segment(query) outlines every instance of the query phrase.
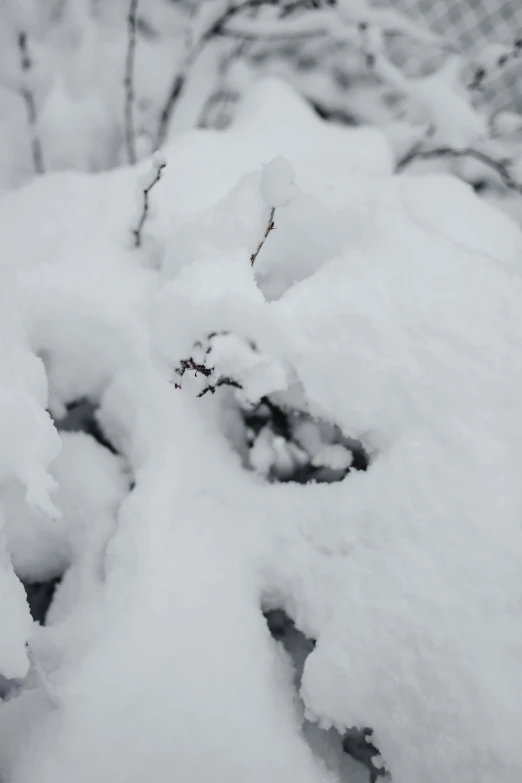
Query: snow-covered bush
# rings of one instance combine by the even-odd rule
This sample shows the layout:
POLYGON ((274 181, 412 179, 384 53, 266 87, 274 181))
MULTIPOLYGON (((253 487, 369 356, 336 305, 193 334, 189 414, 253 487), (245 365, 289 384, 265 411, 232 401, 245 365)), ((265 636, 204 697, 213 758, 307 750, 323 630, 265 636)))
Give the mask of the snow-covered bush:
POLYGON ((171 779, 180 783, 359 782, 389 775, 395 783, 520 783, 521 668, 522 365, 522 235, 517 225, 452 177, 438 174, 398 175, 387 134, 373 128, 343 128, 323 122, 283 81, 269 79, 252 88, 228 131, 197 130, 178 136, 159 158, 100 174, 56 173, 3 196, 0 204, 2 377, 0 415, 0 500, 2 508, 0 575, 0 670, 4 700, 0 705, 0 778, 7 783, 138 783, 171 779), (20 583, 62 577, 44 626, 32 623, 20 583), (147 191, 147 213, 136 243, 136 192, 141 218, 147 191))
POLYGON ((41 171, 69 168, 96 171, 144 158, 174 135, 196 126, 221 127, 229 123, 239 102, 260 76, 277 75, 294 85, 325 119, 347 123, 377 124, 384 129, 394 149, 398 168, 428 161, 447 168, 476 185, 512 213, 520 215, 522 119, 509 111, 493 117, 484 95, 492 74, 520 59, 520 40, 507 47, 494 41, 482 52, 462 52, 456 44, 420 27, 389 6, 361 0, 111 0, 5 0, 0 7, 0 112, 5 119, 0 126, 5 157, 0 162, 0 188, 16 184, 41 171), (412 52, 423 68, 398 68, 394 61, 394 52, 412 52), (517 192, 516 200, 503 198, 508 194, 517 192))

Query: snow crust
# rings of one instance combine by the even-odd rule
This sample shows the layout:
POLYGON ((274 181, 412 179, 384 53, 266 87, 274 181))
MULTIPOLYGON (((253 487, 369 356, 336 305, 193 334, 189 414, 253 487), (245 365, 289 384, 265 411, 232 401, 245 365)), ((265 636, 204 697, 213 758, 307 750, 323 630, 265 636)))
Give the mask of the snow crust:
MULTIPOLYGON (((0 674, 22 678, 27 668, 26 640, 40 664, 40 679, 0 707, 0 776, 10 783, 138 783, 148 780, 308 783, 349 780, 307 743, 288 656, 270 636, 260 608, 268 603, 282 607, 317 644, 305 662, 300 694, 308 718, 327 728, 373 727, 376 745, 395 783, 519 783, 522 670, 521 482, 522 458, 522 238, 518 226, 449 176, 394 177, 386 141, 376 130, 343 130, 323 125, 285 86, 273 80, 258 85, 230 132, 189 132, 167 148, 165 175, 151 193, 155 211, 145 230, 154 238, 154 265, 144 249, 131 250, 128 225, 141 168, 93 176, 49 175, 0 202, 1 283, 17 314, 2 321, 2 349, 9 361, 1 387, 0 497, 6 518, 0 567, 0 674), (176 389, 174 367, 216 331, 233 333, 212 348, 211 363, 244 380, 249 398, 272 394, 360 439, 373 457, 369 468, 334 484, 267 483, 259 472, 247 471, 224 433, 222 395, 197 396, 207 379, 189 377, 176 389), (128 494, 121 461, 83 435, 58 435, 45 409, 61 414, 68 403, 84 395, 100 403, 99 420, 132 472, 135 488, 128 494), (38 578, 69 568, 47 627, 32 629, 16 572, 38 578), (276 222, 252 269, 249 258, 264 234, 267 205, 276 206, 276 222), (246 340, 257 345, 257 360, 240 348, 246 340)), ((303 428, 302 441, 318 459, 340 464, 338 449, 323 455, 315 433, 303 428)))

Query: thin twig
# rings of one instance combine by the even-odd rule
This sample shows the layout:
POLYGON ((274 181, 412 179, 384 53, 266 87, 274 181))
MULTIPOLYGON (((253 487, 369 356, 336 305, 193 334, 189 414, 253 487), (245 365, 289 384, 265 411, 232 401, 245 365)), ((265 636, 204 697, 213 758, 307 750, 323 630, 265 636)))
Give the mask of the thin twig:
POLYGON ((509 169, 509 161, 503 160, 497 160, 478 150, 470 148, 463 150, 458 150, 448 147, 442 147, 438 148, 425 150, 419 149, 413 149, 397 164, 396 171, 399 172, 403 171, 416 160, 431 160, 440 158, 453 159, 459 159, 467 157, 476 160, 494 171, 507 189, 512 190, 522 195, 522 184, 516 181, 509 169))
POLYGON ((272 207, 270 213, 265 233, 258 246, 255 252, 250 256, 251 266, 254 266, 258 256, 266 241, 269 235, 275 228, 274 218, 275 216, 275 207, 272 207))
POLYGON ((27 83, 32 67, 32 62, 29 51, 27 36, 26 32, 19 32, 18 37, 18 45, 20 56, 20 64, 24 80, 19 92, 25 104, 31 144, 32 157, 34 170, 36 174, 43 174, 45 171, 41 141, 38 132, 38 119, 36 105, 33 91, 28 87, 27 83))
POLYGON ((207 385, 202 391, 198 393, 197 397, 200 398, 204 396, 208 393, 214 394, 217 388, 224 386, 228 386, 237 389, 243 389, 242 385, 238 382, 231 378, 225 376, 218 379, 216 383, 207 385))
MULTIPOLYGON (((186 359, 182 359, 179 365, 175 370, 176 375, 182 379, 186 372, 192 372, 196 378, 201 375, 209 379, 208 385, 201 390, 197 396, 202 397, 209 393, 214 394, 217 388, 223 386, 227 386, 239 389, 243 388, 239 382, 228 376, 220 376, 216 377, 215 368, 207 365, 206 363, 212 348, 212 340, 217 337, 222 336, 226 336, 228 332, 212 332, 207 337, 208 344, 203 361, 197 361, 191 355, 186 359), (211 382, 211 378, 215 378, 215 382, 211 382)), ((198 340, 194 345, 195 348, 202 349, 202 345, 198 340)), ((181 383, 175 382, 174 386, 177 390, 182 388, 181 383)), ((255 346, 251 344, 252 350, 256 350, 255 346)))
POLYGON ((135 57, 137 38, 137 13, 139 0, 130 0, 129 12, 127 17, 128 37, 128 43, 126 56, 124 84, 125 88, 124 128, 127 157, 130 164, 135 164, 137 159, 136 150, 136 136, 134 120, 135 90, 134 85, 135 57))
POLYGON ((184 88, 188 75, 189 68, 191 63, 187 62, 182 71, 176 75, 174 80, 166 102, 160 116, 155 145, 155 149, 159 149, 164 143, 168 134, 168 130, 175 107, 184 88))
POLYGON ((150 193, 155 186, 161 179, 163 170, 166 166, 166 164, 162 162, 156 165, 155 164, 156 173, 155 177, 149 185, 143 189, 143 201, 141 214, 136 228, 132 229, 132 233, 134 238, 134 244, 135 248, 139 248, 142 243, 142 232, 150 210, 150 193))
POLYGON ((183 377, 187 371, 193 371, 196 378, 199 373, 206 377, 210 377, 214 370, 214 368, 208 367, 204 364, 200 362, 196 362, 192 356, 187 359, 182 359, 179 366, 175 371, 178 376, 183 377))

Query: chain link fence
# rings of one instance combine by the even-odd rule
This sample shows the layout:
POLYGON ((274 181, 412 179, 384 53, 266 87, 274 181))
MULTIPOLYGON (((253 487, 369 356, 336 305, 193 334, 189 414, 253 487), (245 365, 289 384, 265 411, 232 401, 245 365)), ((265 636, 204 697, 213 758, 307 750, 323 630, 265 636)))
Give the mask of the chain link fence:
MULTIPOLYGON (((429 30, 440 34, 458 43, 467 54, 479 53, 485 46, 493 44, 512 44, 515 38, 522 35, 522 0, 390 0, 390 4, 410 18, 429 30)), ((486 86, 485 97, 495 110, 505 109, 522 111, 522 58, 513 62, 489 81, 486 86)), ((395 57, 406 65, 411 57, 420 61, 422 57, 422 51, 408 52, 403 50, 394 52, 395 57)))
MULTIPOLYGON (((482 55, 486 47, 504 45, 512 49, 515 39, 522 38, 522 0, 369 0, 376 7, 392 7, 421 27, 444 37, 469 58, 482 55)), ((289 41, 240 45, 226 62, 231 62, 246 50, 249 59, 262 69, 272 59, 286 61, 301 72, 331 67, 331 43, 322 41, 302 44, 289 41)), ((485 105, 490 114, 502 110, 522 112, 522 56, 510 59, 505 67, 491 71, 480 89, 473 92, 474 103, 485 105)), ((407 76, 418 76, 432 72, 442 65, 448 54, 437 47, 429 47, 407 35, 388 38, 388 54, 407 76)), ((238 95, 227 86, 222 90, 217 90, 205 107, 202 124, 211 127, 226 127, 233 116, 238 95)), ((361 55, 353 59, 354 79, 367 79, 369 71, 361 55)), ((352 73, 345 77, 345 73, 348 69, 345 51, 342 55, 342 68, 334 71, 338 83, 341 75, 349 86, 352 73)), ((353 108, 347 99, 348 116, 353 108)), ((470 83, 474 75, 470 68, 468 75, 470 83)), ((327 116, 337 116, 334 108, 327 116)))

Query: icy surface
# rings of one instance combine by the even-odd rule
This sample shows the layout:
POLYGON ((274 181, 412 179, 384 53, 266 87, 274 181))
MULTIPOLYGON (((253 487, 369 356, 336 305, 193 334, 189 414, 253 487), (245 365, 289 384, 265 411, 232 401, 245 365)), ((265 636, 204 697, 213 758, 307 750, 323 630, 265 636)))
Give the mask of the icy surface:
MULTIPOLYGON (((6 376, 7 395, 19 392, 28 415, 13 416, 11 407, 2 408, 2 492, 23 506, 22 482, 37 505, 48 511, 48 475, 61 484, 53 500, 63 517, 39 539, 36 519, 25 507, 11 516, 8 531, 14 565, 27 573, 56 572, 72 557, 70 584, 57 599, 50 627, 35 630, 30 644, 43 670, 37 683, 0 707, 0 752, 0 774, 10 783, 140 783, 174 777, 179 782, 351 781, 350 773, 306 738, 288 657, 269 633, 260 608, 267 603, 282 606, 306 635, 318 641, 304 665, 301 693, 307 716, 326 728, 368 727, 395 783, 520 783, 519 727, 522 722, 521 532, 522 408, 522 238, 516 225, 448 176, 394 177, 385 138, 377 132, 326 127, 279 82, 266 82, 253 92, 236 126, 224 134, 199 131, 185 135, 167 149, 165 176, 154 190, 154 215, 146 230, 155 238, 155 263, 128 243, 128 220, 140 171, 122 170, 108 176, 49 176, 0 203, 1 285, 19 302, 17 328, 5 329, 5 348, 16 370, 6 376), (266 452, 259 446, 255 472, 246 470, 223 431, 223 406, 230 389, 197 398, 206 379, 189 374, 177 389, 175 368, 215 332, 232 332, 207 355, 221 372, 237 375, 251 397, 278 392, 280 400, 339 427, 345 436, 358 438, 372 455, 370 467, 335 484, 270 484, 263 479, 266 452), (128 497, 120 462, 81 435, 59 437, 46 413, 46 376, 36 354, 45 360, 50 403, 56 411, 82 395, 100 401, 100 423, 132 470, 135 487, 128 497), (253 269, 249 260, 266 227, 262 168, 279 156, 289 159, 300 192, 284 205, 253 269), (74 567, 85 563, 77 548, 88 553, 89 575, 75 593, 74 567), (259 355, 242 349, 253 342, 259 355)), ((24 676, 23 644, 31 631, 7 555, 2 555, 0 609, 10 621, 8 643, 0 643, 0 670, 8 676, 24 676)), ((312 458, 339 465, 339 449, 321 454, 322 440, 313 425, 301 428, 301 443, 312 458)))

